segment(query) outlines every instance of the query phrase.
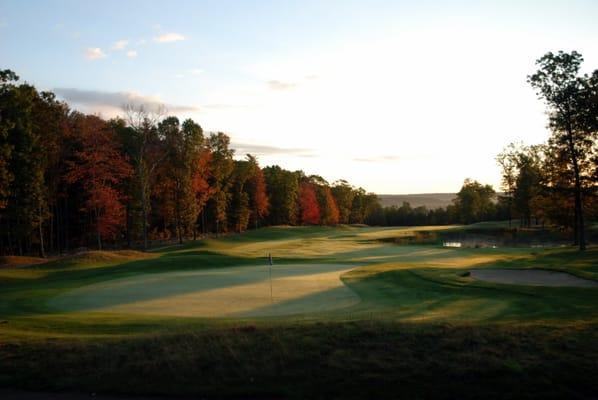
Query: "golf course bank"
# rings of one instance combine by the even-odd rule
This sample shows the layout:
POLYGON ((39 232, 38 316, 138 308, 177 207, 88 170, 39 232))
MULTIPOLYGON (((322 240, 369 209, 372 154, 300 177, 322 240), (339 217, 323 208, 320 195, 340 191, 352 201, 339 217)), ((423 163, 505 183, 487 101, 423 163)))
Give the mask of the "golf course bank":
MULTIPOLYGON (((42 263, 14 261, 0 268, 0 387, 48 392, 197 396, 208 398, 505 398, 591 398, 598 395, 598 286, 598 247, 579 254, 574 248, 488 247, 443 247, 443 236, 470 229, 466 227, 381 228, 341 226, 337 227, 276 227, 169 247, 150 252, 88 252, 42 263), (547 284, 533 271, 543 271, 547 284), (417 237, 438 238, 418 243, 417 237), (527 272, 520 283, 517 271, 527 272)), ((472 227, 490 236, 495 225, 488 224, 472 227)))

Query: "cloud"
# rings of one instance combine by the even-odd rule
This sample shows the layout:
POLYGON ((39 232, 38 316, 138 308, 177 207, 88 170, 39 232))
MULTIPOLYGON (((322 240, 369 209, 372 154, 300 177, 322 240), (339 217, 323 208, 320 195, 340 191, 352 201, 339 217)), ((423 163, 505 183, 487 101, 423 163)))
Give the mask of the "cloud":
POLYGON ((130 104, 135 107, 143 106, 149 111, 157 111, 163 106, 168 113, 176 113, 197 112, 199 108, 192 106, 166 104, 157 97, 141 95, 133 92, 108 92, 92 90, 84 90, 72 88, 56 88, 52 91, 65 100, 72 106, 86 112, 99 113, 111 117, 123 114, 123 106, 130 104))
POLYGON ((249 106, 245 105, 230 104, 218 103, 213 103, 209 104, 206 104, 202 106, 202 108, 216 110, 226 110, 235 109, 246 108, 249 106))
POLYGON ((167 33, 158 36, 154 38, 155 41, 159 43, 166 43, 180 41, 186 40, 186 37, 181 34, 177 33, 167 33))
POLYGON ((196 68, 194 69, 189 70, 189 74, 190 73, 194 75, 199 75, 203 73, 204 71, 202 69, 196 68))
POLYGON ((397 161, 401 160, 401 157, 392 155, 382 155, 384 156, 365 157, 353 158, 353 161, 360 162, 388 162, 397 161))
POLYGON ((112 47, 113 50, 122 50, 128 45, 129 41, 127 40, 120 40, 116 42, 115 42, 113 46, 112 47))
POLYGON ((95 60, 99 59, 107 57, 106 56, 106 54, 99 48, 88 48, 85 53, 86 58, 89 60, 95 60))
POLYGON ((271 90, 279 90, 281 91, 294 89, 297 85, 295 83, 289 82, 285 82, 277 80, 268 80, 267 83, 271 90))
POLYGON ((126 52, 126 56, 129 58, 133 58, 137 57, 138 54, 136 50, 130 50, 126 52))
POLYGON ((231 146, 237 150, 237 153, 242 154, 250 153, 251 154, 264 156, 277 155, 289 155, 301 157, 313 157, 312 150, 305 148, 286 148, 274 146, 257 144, 241 143, 232 143, 231 146))

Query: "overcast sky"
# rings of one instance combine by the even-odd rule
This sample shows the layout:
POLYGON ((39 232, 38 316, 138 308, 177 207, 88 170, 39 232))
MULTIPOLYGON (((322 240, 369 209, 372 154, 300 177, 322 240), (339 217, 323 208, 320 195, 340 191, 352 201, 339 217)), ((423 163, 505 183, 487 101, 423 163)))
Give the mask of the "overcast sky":
POLYGON ((171 114, 195 119, 207 131, 223 131, 230 135, 239 157, 248 152, 258 155, 262 165, 274 164, 323 176, 327 180, 345 179, 356 185, 380 193, 456 192, 466 177, 499 186, 499 171, 494 159, 503 146, 513 141, 540 143, 548 137, 543 106, 525 80, 534 70, 534 61, 547 51, 578 50, 585 56, 585 70, 598 68, 598 1, 304 1, 40 1, 0 0, 0 68, 10 68, 25 80, 43 89, 52 90, 76 109, 112 117, 124 103, 165 104, 171 114))

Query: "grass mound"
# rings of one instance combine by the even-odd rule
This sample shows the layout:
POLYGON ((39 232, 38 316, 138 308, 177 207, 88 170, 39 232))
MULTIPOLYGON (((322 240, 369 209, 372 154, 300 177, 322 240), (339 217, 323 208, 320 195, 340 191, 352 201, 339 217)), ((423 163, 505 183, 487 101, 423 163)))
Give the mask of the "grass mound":
POLYGON ((515 269, 482 269, 471 271, 471 276, 475 279, 496 283, 520 285, 557 286, 584 287, 598 287, 598 282, 591 280, 580 278, 564 272, 552 271, 537 269, 533 270, 515 269))
POLYGON ((19 256, 0 256, 0 268, 8 268, 21 267, 31 265, 40 264, 48 262, 48 259, 41 258, 37 257, 19 256))
POLYGON ((44 265, 44 267, 51 268, 71 268, 100 265, 106 265, 151 258, 155 257, 155 255, 133 250, 119 250, 117 251, 86 251, 56 259, 44 265))

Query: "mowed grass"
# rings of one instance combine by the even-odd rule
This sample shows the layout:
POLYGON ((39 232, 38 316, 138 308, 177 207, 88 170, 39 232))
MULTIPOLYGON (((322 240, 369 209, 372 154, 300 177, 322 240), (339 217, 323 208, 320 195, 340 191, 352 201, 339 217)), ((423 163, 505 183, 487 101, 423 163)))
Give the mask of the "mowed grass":
POLYGON ((278 266, 271 271, 263 266, 251 266, 216 268, 204 270, 145 274, 89 285, 70 291, 49 301, 48 305, 57 310, 85 311, 90 310, 131 314, 198 317, 272 316, 309 313, 346 307, 359 301, 358 296, 341 282, 340 275, 351 268, 345 265, 325 264, 290 264, 278 266))
MULTIPOLYGON (((101 391, 123 393, 199 394, 209 397, 360 397, 370 394, 382 397, 499 397, 524 393, 528 397, 584 397, 598 394, 594 377, 598 366, 598 288, 507 285, 477 281, 467 273, 473 269, 540 269, 566 272, 585 279, 598 281, 598 248, 592 247, 582 255, 571 248, 444 248, 438 244, 398 245, 395 240, 432 231, 440 233, 469 228, 457 227, 379 228, 341 226, 333 228, 311 227, 276 227, 158 249, 149 253, 129 252, 90 253, 36 265, 3 267, 0 274, 0 386, 101 391), (271 298, 267 260, 268 253, 274 257, 271 298)), ((495 229, 503 223, 473 226, 474 231, 495 229)))

